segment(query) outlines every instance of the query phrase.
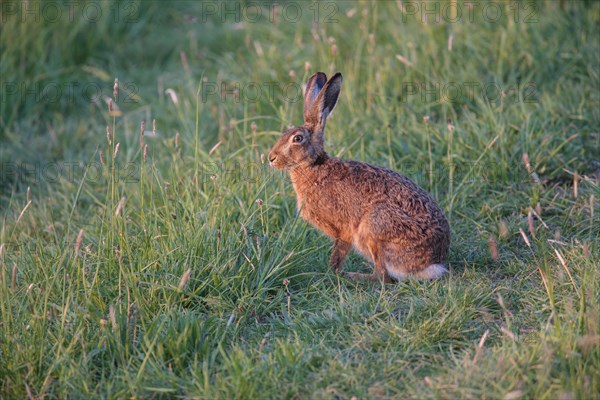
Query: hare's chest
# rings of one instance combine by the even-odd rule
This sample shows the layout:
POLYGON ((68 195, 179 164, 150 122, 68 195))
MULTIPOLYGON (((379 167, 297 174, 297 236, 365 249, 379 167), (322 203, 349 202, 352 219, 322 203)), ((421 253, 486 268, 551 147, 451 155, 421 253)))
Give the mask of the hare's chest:
POLYGON ((338 237, 348 219, 341 215, 343 212, 340 208, 338 199, 325 196, 317 190, 313 191, 297 192, 297 204, 301 217, 330 237, 334 238, 338 237))

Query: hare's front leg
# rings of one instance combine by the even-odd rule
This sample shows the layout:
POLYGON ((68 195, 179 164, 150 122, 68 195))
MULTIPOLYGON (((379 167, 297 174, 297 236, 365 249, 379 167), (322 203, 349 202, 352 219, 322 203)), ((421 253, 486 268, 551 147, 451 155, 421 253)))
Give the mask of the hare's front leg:
POLYGON ((348 254, 351 248, 351 243, 344 241, 340 239, 335 239, 334 245, 330 256, 329 263, 332 269, 336 274, 339 273, 342 267, 348 256, 348 254))

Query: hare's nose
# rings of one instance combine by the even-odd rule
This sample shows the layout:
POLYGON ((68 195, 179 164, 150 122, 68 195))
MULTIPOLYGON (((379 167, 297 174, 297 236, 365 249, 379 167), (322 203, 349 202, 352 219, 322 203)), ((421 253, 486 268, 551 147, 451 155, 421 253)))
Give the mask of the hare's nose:
POLYGON ((278 157, 275 154, 269 153, 268 158, 271 164, 274 160, 275 162, 275 159, 278 157))

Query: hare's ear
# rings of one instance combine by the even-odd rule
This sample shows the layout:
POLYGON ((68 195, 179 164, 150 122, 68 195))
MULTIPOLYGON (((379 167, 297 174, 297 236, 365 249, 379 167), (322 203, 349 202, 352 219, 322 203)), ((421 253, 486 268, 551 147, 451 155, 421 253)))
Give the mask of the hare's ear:
POLYGON ((304 94, 304 124, 309 127, 314 127, 318 124, 319 117, 314 106, 318 96, 321 90, 327 81, 327 77, 325 73, 321 72, 317 72, 311 76, 307 82, 304 94))
POLYGON ((313 112, 317 115, 317 122, 313 129, 313 132, 322 136, 324 131, 326 120, 332 113, 338 101, 343 79, 341 73, 337 72, 326 83, 319 94, 314 104, 314 108, 313 112))

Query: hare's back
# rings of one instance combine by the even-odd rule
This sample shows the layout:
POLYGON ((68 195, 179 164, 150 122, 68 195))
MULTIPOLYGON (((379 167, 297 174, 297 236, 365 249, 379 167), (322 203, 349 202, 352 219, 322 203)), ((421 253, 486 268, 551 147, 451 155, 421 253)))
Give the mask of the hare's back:
POLYGON ((439 207, 433 198, 422 188, 409 178, 389 169, 357 161, 343 160, 339 160, 339 165, 334 173, 346 187, 350 190, 354 189, 355 195, 369 202, 377 202, 384 201, 398 204, 408 214, 427 212, 434 208, 439 209, 439 207))

